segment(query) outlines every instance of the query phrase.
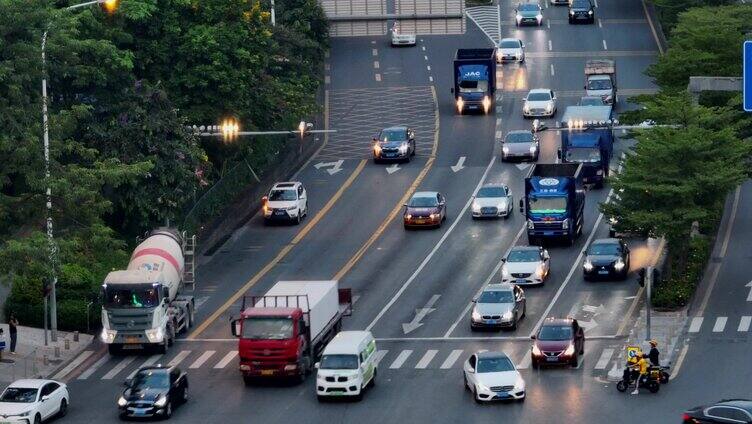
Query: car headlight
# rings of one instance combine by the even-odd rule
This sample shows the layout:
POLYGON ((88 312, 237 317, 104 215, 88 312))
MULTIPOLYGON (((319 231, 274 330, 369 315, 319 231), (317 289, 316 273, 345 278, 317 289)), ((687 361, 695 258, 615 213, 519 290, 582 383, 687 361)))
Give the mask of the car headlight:
POLYGON ((29 410, 27 411, 25 411, 21 413, 17 414, 17 416, 22 417, 29 416, 29 414, 33 411, 29 410))
POLYGON ((535 274, 535 276, 538 278, 542 278, 543 276, 543 268, 544 267, 540 266, 536 269, 535 274))
POLYGON ((573 355, 575 351, 574 344, 570 344, 564 352, 565 357, 566 356, 570 356, 573 355))
POLYGON ((507 267, 506 266, 502 266, 501 273, 502 274, 502 278, 506 278, 510 276, 510 274, 507 267))
POLYGON ((483 108, 484 106, 484 111, 486 111, 486 112, 490 109, 491 103, 491 101, 489 97, 488 96, 484 96, 482 102, 483 108))
POLYGON ((481 314, 475 309, 472 310, 471 318, 473 321, 477 321, 476 322, 481 320, 481 314))
POLYGON ((589 15, 593 15, 593 11, 591 10, 589 10, 588 13, 589 15))
POLYGON ((375 145, 374 143, 373 149, 375 154, 380 154, 382 149, 381 150, 381 146, 377 143, 375 145))
POLYGON ((569 219, 566 219, 562 221, 562 228, 563 230, 567 230, 569 227, 569 219))
POLYGON ((591 261, 586 259, 583 264, 583 268, 587 271, 591 271, 593 269, 593 265, 591 261))
POLYGON ((100 337, 101 339, 104 343, 109 344, 113 343, 115 338, 117 334, 116 330, 103 329, 101 334, 100 337))
POLYGON ((520 14, 516 14, 516 19, 517 21, 521 21, 522 20, 522 16, 520 14))
POLYGON ((508 146, 504 146, 503 145, 502 150, 504 154, 508 154, 509 152, 509 148, 508 146))
POLYGON ((462 98, 460 97, 458 97, 456 102, 457 104, 458 110, 461 112, 464 106, 464 102, 462 98))
POLYGON ((614 269, 617 271, 621 271, 625 266, 625 262, 624 264, 623 260, 619 259, 619 261, 618 259, 614 265, 614 269))
POLYGON ((528 219, 527 222, 527 228, 530 229, 534 229, 534 222, 530 219, 528 219))
POLYGON ((506 311, 502 316, 502 318, 508 320, 508 319, 512 319, 513 315, 513 312, 511 311, 506 311))
POLYGON ((523 107, 523 111, 525 112, 529 112, 530 111, 530 107, 529 104, 525 103, 523 107))
POLYGON ((533 344, 532 349, 532 354, 535 356, 542 356, 542 353, 536 344, 533 344))
POLYGON ((524 389, 525 385, 525 383, 523 379, 522 378, 518 378, 515 383, 514 386, 516 390, 519 390, 524 389))
POLYGON ((118 406, 123 407, 125 407, 127 404, 127 400, 122 396, 121 395, 117 401, 118 406))
POLYGON ((408 214, 404 217, 409 220, 410 219, 412 219, 412 215, 410 214, 408 214))
POLYGON ((547 113, 548 113, 552 112, 553 108, 553 106, 550 102, 549 104, 547 104, 545 109, 547 113))
POLYGON ((596 175, 601 176, 603 175, 603 171, 602 169, 599 169, 596 171, 596 175))
POLYGON ((408 148, 408 144, 405 142, 403 142, 399 147, 399 151, 401 154, 405 154, 407 152, 408 148))
POLYGON ((163 395, 160 395, 158 399, 155 401, 154 405, 157 407, 161 408, 167 405, 167 397, 163 395))
POLYGON ((542 14, 539 13, 536 17, 537 20, 540 21, 541 21, 543 17, 542 14))
POLYGON ((475 212, 479 212, 480 210, 480 205, 476 202, 474 201, 472 204, 472 211, 475 212))
POLYGON ((150 343, 158 343, 162 341, 164 336, 164 333, 161 327, 159 328, 146 330, 145 333, 150 343))
POLYGON ((497 209, 502 210, 506 209, 506 204, 502 202, 497 205, 497 209))
POLYGON ((574 16, 574 14, 575 14, 573 10, 570 10, 569 13, 570 16, 574 16))
POLYGON ((537 146, 533 145, 529 147, 529 151, 532 155, 533 154, 536 152, 537 148, 537 146))
POLYGON ((438 218, 439 216, 439 214, 435 213, 433 213, 429 215, 429 218, 433 220, 434 219, 438 218))

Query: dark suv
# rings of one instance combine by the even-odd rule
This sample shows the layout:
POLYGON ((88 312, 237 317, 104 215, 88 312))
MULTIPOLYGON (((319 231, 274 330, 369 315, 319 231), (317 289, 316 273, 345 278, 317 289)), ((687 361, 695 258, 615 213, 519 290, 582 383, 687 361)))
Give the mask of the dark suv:
POLYGON ((584 331, 575 318, 547 318, 534 336, 530 336, 533 340, 533 345, 531 351, 532 366, 537 369, 543 364, 568 364, 576 367, 578 364, 578 359, 580 355, 584 355, 584 331))
POLYGON ((128 379, 124 384, 126 388, 117 401, 120 418, 133 417, 137 418, 152 417, 159 417, 167 419, 172 415, 174 406, 187 402, 188 398, 188 381, 187 374, 174 366, 168 366, 155 365, 140 368, 132 379, 128 379))
POLYGON ((411 157, 415 155, 416 146, 415 143, 415 135, 413 130, 405 126, 397 126, 383 129, 377 136, 373 138, 373 154, 374 162, 378 162, 388 160, 404 161, 409 162, 411 157))
POLYGON ((592 0, 572 0, 569 5, 568 19, 570 24, 581 22, 585 22, 591 24, 595 23, 595 8, 592 0))

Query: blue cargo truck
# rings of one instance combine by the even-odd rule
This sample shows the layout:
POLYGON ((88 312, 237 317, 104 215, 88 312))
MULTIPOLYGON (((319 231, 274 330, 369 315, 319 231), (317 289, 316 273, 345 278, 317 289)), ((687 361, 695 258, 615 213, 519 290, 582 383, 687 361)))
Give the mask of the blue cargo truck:
POLYGON ((605 180, 609 173, 610 160, 613 154, 613 147, 614 141, 613 126, 615 122, 612 116, 612 106, 570 106, 566 108, 561 124, 561 147, 557 154, 563 163, 579 163, 583 165, 582 176, 584 184, 594 184, 596 188, 602 188, 605 180))
POLYGON ((571 245, 582 232, 584 215, 585 192, 582 180, 582 165, 575 163, 562 163, 558 164, 534 164, 525 179, 525 196, 520 201, 520 212, 526 214, 528 242, 532 245, 540 245, 547 241, 564 240, 571 245))
POLYGON ((459 114, 468 111, 481 111, 486 114, 494 107, 494 98, 496 87, 496 66, 495 49, 485 49, 458 49, 455 56, 453 68, 454 76, 454 86, 451 90, 455 97, 456 107, 459 114))

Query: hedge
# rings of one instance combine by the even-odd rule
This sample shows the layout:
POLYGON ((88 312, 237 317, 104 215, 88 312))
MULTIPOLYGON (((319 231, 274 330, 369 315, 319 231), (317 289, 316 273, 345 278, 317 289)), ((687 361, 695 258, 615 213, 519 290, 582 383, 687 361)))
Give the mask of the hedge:
POLYGON ((702 277, 711 252, 711 244, 709 238, 702 236, 691 238, 689 245, 686 261, 686 267, 680 272, 676 272, 669 279, 657 284, 652 299, 652 305, 657 308, 676 309, 686 306, 689 301, 692 297, 698 284, 702 277))

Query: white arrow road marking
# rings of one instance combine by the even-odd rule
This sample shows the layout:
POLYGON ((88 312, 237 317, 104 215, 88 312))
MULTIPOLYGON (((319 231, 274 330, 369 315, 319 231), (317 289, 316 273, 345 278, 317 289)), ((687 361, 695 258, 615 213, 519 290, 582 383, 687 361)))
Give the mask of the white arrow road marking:
POLYGON ((599 314, 602 313, 605 308, 605 307, 602 303, 600 306, 584 305, 581 309, 585 312, 592 313, 594 316, 599 314))
POLYGON ((529 167, 530 165, 531 164, 523 163, 522 163, 514 165, 520 170, 523 171, 529 167))
POLYGON ((315 169, 320 169, 326 167, 331 169, 327 169, 327 171, 331 176, 341 171, 344 160, 339 160, 332 162, 320 162, 314 165, 315 169))
POLYGON ((466 157, 465 156, 461 156, 458 160, 457 164, 453 166, 449 167, 453 170, 452 171, 456 173, 464 168, 464 163, 466 159, 466 157))
POLYGON ((751 281, 744 286, 750 288, 750 290, 747 299, 748 302, 752 302, 752 281, 751 281))
POLYGON ((404 334, 407 334, 424 325, 420 322, 425 318, 425 316, 436 309, 432 307, 440 297, 440 295, 433 295, 423 308, 416 309, 416 315, 410 323, 403 323, 402 325, 404 334))
POLYGON ((388 173, 390 175, 397 171, 401 169, 396 163, 390 166, 386 168, 385 168, 388 173))
POLYGON ((579 325, 584 328, 584 332, 586 333, 590 330, 594 328, 598 325, 596 321, 592 319, 588 321, 579 321, 579 325))

